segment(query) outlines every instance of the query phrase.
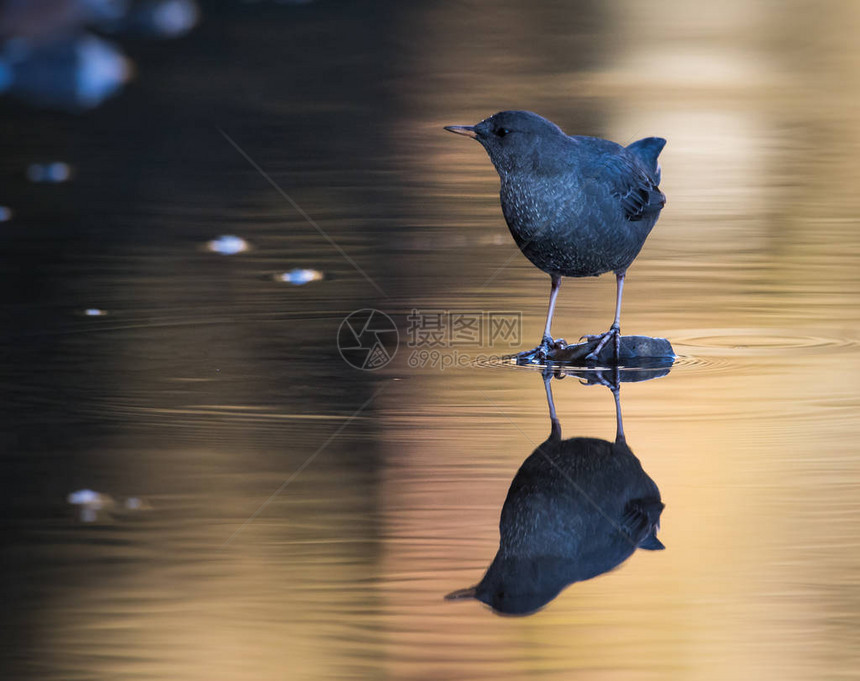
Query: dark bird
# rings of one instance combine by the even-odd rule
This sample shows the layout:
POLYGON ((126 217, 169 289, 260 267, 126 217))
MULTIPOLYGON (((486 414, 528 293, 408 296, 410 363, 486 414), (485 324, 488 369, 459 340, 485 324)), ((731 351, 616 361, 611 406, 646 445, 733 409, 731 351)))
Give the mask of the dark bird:
POLYGON ((502 111, 473 126, 446 126, 446 130, 474 138, 484 146, 501 179, 500 197, 503 213, 517 246, 532 263, 551 276, 552 282, 546 326, 537 353, 543 359, 549 350, 563 346, 563 341, 551 338, 551 323, 561 278, 596 276, 612 270, 617 278, 616 318, 607 333, 587 337, 590 341, 599 340, 599 345, 586 359, 596 361, 600 351, 610 339, 614 339, 616 365, 620 349, 620 311, 624 279, 628 268, 638 254, 665 204, 665 197, 659 189, 660 169, 657 159, 666 141, 656 137, 641 139, 626 147, 604 139, 582 136, 568 136, 558 126, 534 113, 526 111, 502 111))
POLYGON ((543 607, 571 583, 587 580, 613 569, 631 556, 637 548, 655 550, 665 548, 656 536, 663 507, 659 491, 625 441, 617 385, 610 385, 616 397, 617 432, 615 442, 583 437, 561 440, 561 425, 556 415, 549 383, 551 376, 546 374, 545 381, 552 425, 550 436, 523 463, 512 482, 501 512, 499 550, 483 578, 476 586, 448 594, 447 599, 476 598, 500 613, 526 615, 543 607))

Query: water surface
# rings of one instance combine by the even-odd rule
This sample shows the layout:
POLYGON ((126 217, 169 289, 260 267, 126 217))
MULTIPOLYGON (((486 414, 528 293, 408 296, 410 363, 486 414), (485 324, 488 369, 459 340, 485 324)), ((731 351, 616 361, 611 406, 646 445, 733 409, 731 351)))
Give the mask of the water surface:
MULTIPOLYGON (((209 8, 199 29, 180 42, 130 46, 140 72, 124 93, 86 116, 37 112, 3 101, 3 201, 16 215, 2 230, 3 523, 2 616, 5 677, 19 679, 660 679, 855 679, 860 663, 858 339, 858 56, 855 4, 732 2, 711 6, 664 3, 470 3, 233 4, 209 8), (680 358, 667 377, 621 386, 627 439, 666 502, 660 533, 666 551, 636 553, 617 570, 571 587, 533 617, 499 617, 476 602, 445 602, 445 593, 478 582, 497 548, 499 512, 514 473, 550 430, 538 372, 471 360, 498 347, 441 348, 467 357, 457 369, 410 366, 406 331, 411 310, 520 313, 523 348, 539 340, 550 282, 515 251, 498 208, 497 179, 481 148, 440 129, 511 107, 533 108, 571 131, 629 142, 650 134, 670 140, 661 159, 668 206, 626 280, 623 331, 670 338, 680 358), (380 309, 397 321, 402 343, 393 363, 375 372, 355 371, 340 358, 335 341, 344 316, 362 307, 380 309), (82 523, 65 497, 84 487, 109 495, 121 504, 92 523, 82 523), (75 168, 72 182, 34 186, 24 177, 27 164, 57 159, 75 168), (231 257, 206 251, 206 242, 234 233, 251 247, 231 257), (326 276, 298 287, 276 279, 297 267, 318 270, 326 276), (225 133, 303 209, 312 225, 229 143, 225 133), (139 512, 120 508, 128 496, 147 501, 139 512)), ((611 320, 615 284, 605 277, 563 283, 554 330, 572 338, 606 329, 611 320)), ((565 436, 614 437, 615 415, 611 392, 568 378, 553 385, 565 436)))

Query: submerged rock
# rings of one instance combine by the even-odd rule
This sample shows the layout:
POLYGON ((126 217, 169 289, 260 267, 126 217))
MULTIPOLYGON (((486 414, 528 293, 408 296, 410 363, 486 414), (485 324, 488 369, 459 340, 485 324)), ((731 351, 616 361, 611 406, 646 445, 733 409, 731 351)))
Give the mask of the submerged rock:
POLYGON ((585 359, 600 343, 597 339, 551 349, 543 359, 538 356, 537 349, 516 354, 517 363, 522 365, 549 362, 568 365, 591 366, 630 366, 647 367, 670 366, 676 357, 670 342, 664 338, 653 338, 645 336, 621 336, 619 359, 615 361, 613 343, 607 343, 601 350, 596 361, 585 359))

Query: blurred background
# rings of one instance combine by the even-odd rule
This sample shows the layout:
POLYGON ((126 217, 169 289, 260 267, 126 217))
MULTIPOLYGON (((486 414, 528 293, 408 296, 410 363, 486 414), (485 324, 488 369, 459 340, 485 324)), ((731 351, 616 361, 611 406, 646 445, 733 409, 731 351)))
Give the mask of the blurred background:
MULTIPOLYGON (((0 6, 0 315, 0 367, 3 389, 0 587, 4 679, 727 679, 860 679, 860 394, 858 390, 860 154, 860 5, 853 1, 595 2, 312 2, 153 0, 5 0, 0 6), (543 389, 536 371, 472 360, 452 369, 410 365, 406 330, 412 309, 520 313, 523 349, 538 342, 549 281, 517 252, 498 207, 498 178, 480 146, 442 131, 443 124, 471 124, 508 107, 534 110, 573 133, 629 142, 653 134, 669 139, 661 158, 667 207, 626 280, 623 331, 670 338, 680 359, 666 377, 621 388, 628 443, 663 494, 662 552, 639 552, 617 570, 569 588, 542 611, 528 618, 499 617, 476 602, 445 602, 444 593, 477 583, 497 550, 499 511, 517 467, 550 432, 543 389), (335 342, 344 317, 363 308, 381 309, 397 323, 402 345, 391 363, 373 373, 343 362, 335 342)), ((553 386, 564 435, 614 438, 615 414, 611 392, 570 378, 553 386)), ((570 340, 609 327, 615 283, 603 277, 563 283, 554 329, 570 340)))

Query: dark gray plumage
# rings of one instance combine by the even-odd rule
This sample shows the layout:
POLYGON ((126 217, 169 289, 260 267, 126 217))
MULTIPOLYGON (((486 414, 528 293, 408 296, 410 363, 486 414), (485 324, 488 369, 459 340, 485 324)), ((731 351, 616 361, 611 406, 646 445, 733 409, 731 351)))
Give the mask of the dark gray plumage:
POLYGON ((561 439, 561 429, 555 413, 547 376, 546 383, 552 426, 551 436, 525 460, 511 483, 501 514, 499 550, 483 578, 476 586, 448 594, 449 599, 476 598, 502 614, 529 614, 544 606, 572 583, 589 579, 615 568, 631 556, 637 548, 656 550, 664 548, 656 535, 663 506, 659 490, 625 442, 616 385, 613 389, 616 396, 617 431, 615 443, 592 438, 561 439))
POLYGON ((600 350, 610 338, 614 338, 617 358, 620 341, 620 309, 625 273, 639 252, 665 204, 665 197, 659 189, 660 171, 657 159, 666 142, 663 138, 649 137, 625 147, 605 139, 566 135, 558 126, 534 113, 525 111, 503 111, 473 126, 446 126, 447 130, 472 137, 485 147, 501 179, 500 197, 503 213, 515 241, 526 257, 553 279, 546 327, 539 349, 542 355, 561 342, 551 339, 551 322, 561 277, 595 276, 611 271, 617 275, 618 289, 615 321, 589 359, 596 360, 600 350))

